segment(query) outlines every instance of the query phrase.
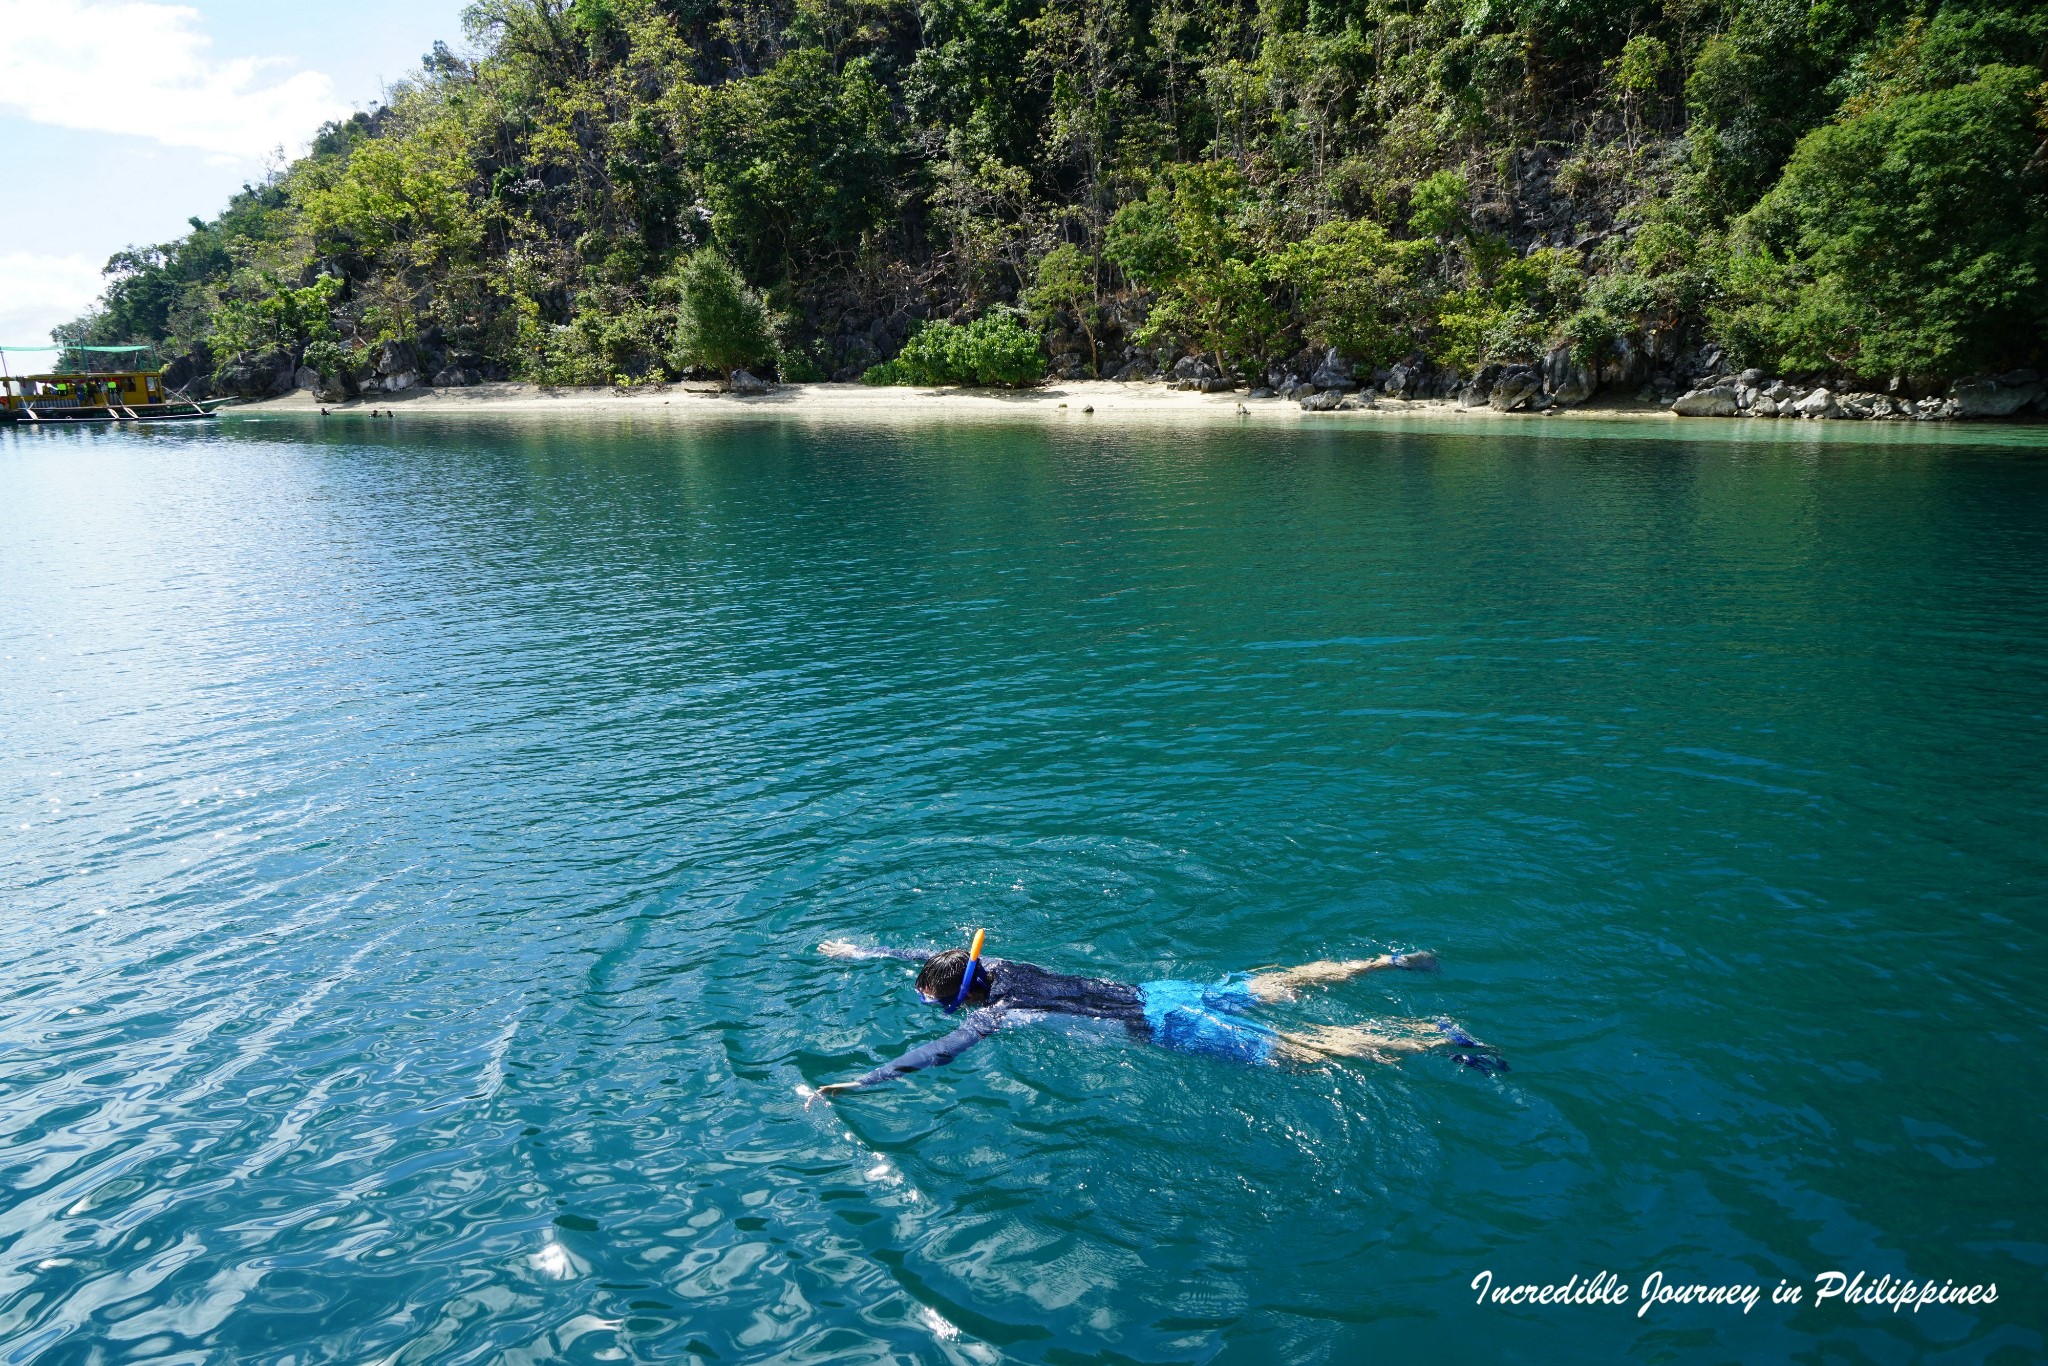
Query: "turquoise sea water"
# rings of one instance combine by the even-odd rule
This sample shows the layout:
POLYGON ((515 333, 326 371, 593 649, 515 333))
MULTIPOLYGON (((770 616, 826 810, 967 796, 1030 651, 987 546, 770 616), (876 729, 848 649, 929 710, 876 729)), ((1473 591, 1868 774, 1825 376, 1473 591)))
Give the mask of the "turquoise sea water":
POLYGON ((195 431, 0 434, 0 1362, 678 1360, 1138 1362, 2034 1361, 2048 1351, 2048 1199, 2035 1164, 2048 1129, 2048 441, 1728 423, 1147 431, 1089 427, 270 422, 195 431), (1496 1080, 1439 1060, 1260 1071, 1055 1031, 1006 1033, 944 1070, 806 1111, 795 1088, 847 1077, 944 1028, 896 964, 827 961, 820 939, 952 946, 981 924, 1000 955, 1139 980, 1424 945, 1441 953, 1440 977, 1388 974, 1312 995, 1276 1022, 1454 1015, 1515 1065, 1496 1080), (1762 1305, 1478 1307, 1469 1285, 1485 1269, 1507 1284, 1594 1276, 1764 1286, 1762 1305), (1831 1270, 1998 1285, 1995 1305, 1910 1311, 1768 1303, 1769 1289, 1831 1270))

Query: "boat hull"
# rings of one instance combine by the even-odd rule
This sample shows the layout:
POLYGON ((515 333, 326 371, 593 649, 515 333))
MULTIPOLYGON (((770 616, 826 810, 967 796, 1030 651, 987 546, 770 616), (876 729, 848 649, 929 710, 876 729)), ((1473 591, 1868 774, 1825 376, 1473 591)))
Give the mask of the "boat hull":
POLYGON ((110 408, 104 407, 36 408, 26 406, 4 410, 4 418, 22 427, 151 423, 208 420, 218 416, 215 411, 197 405, 169 404, 110 408))

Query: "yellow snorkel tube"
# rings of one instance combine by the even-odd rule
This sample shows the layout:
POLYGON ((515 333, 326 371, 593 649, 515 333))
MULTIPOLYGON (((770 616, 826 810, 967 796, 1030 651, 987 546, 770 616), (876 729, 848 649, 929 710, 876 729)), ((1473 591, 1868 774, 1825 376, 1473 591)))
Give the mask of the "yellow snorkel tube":
POLYGON ((976 931, 971 944, 968 960, 963 973, 960 986, 953 1001, 946 1007, 949 1013, 956 1011, 969 994, 985 940, 986 931, 984 927, 976 931))

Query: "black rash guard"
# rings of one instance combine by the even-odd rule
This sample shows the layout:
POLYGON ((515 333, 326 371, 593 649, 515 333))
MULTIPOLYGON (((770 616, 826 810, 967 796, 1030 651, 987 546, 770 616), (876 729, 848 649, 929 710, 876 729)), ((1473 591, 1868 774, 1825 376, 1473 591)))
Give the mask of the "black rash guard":
MULTIPOLYGON (((1032 964, 984 956, 978 966, 990 978, 986 1002, 946 1036, 913 1049, 862 1076, 852 1083, 856 1088, 877 1085, 924 1068, 944 1065, 985 1037, 1008 1025, 1048 1016, 1092 1019, 1122 1026, 1141 1039, 1150 1037, 1139 988, 1115 981, 1054 972, 1032 964)), ((856 956, 868 958, 892 958, 921 962, 932 956, 924 951, 864 948, 856 956)))

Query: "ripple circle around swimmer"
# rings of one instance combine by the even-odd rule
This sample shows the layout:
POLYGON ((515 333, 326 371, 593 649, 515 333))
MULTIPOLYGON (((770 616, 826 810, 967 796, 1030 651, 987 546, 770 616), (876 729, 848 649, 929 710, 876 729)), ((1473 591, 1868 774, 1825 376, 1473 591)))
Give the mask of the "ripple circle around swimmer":
POLYGON ((0 817, 0 1361, 569 1359, 1116 1362, 2034 1359, 2043 1353, 2048 1207, 2033 1176, 2044 1078, 2048 468, 2040 450, 1536 423, 1497 429, 1141 432, 1069 427, 270 422, 194 432, 0 434, 0 817), (897 965, 830 961, 821 939, 954 947, 983 924, 994 954, 1142 982, 1415 947, 1439 952, 1441 975, 1386 973, 1310 993, 1273 1016, 1284 1027, 1455 1017, 1515 1064, 1492 1078, 1437 1056, 1284 1071, 1049 1031, 1006 1031, 947 1068, 805 1111, 796 1088, 849 1077, 947 1028, 897 965), (1472 1278, 1796 1282, 1833 1268, 2000 1283, 1996 1306, 1892 1315, 1839 1308, 1476 1308, 1472 1278))

